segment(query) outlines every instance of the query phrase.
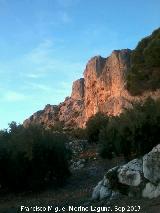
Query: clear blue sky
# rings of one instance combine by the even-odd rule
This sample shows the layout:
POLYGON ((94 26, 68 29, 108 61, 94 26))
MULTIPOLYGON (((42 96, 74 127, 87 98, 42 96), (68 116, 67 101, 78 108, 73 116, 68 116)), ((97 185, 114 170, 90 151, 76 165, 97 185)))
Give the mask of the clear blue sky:
POLYGON ((0 0, 0 129, 7 128, 8 124, 13 120, 20 123, 34 112, 41 109, 47 104, 56 104, 63 101, 64 97, 70 95, 72 83, 72 81, 82 76, 87 60, 95 55, 101 55, 105 57, 109 55, 113 49, 134 48, 139 40, 143 37, 150 34, 152 31, 160 26, 160 0, 0 0))

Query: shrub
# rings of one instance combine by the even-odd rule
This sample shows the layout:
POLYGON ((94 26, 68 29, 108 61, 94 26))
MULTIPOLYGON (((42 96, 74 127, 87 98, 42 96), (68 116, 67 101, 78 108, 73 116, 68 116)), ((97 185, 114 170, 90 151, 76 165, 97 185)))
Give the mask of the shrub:
POLYGON ((98 142, 100 130, 108 124, 108 117, 105 115, 101 113, 98 113, 96 114, 89 119, 86 124, 86 132, 88 140, 90 143, 94 143, 98 142))
POLYGON ((63 132, 64 124, 64 123, 60 121, 56 121, 53 126, 50 127, 50 128, 53 132, 57 132, 62 133, 63 132))
POLYGON ((149 90, 155 90, 159 88, 160 88, 160 28, 151 33, 153 34, 152 35, 145 38, 140 41, 134 51, 132 52, 131 57, 131 68, 128 73, 127 76, 127 88, 132 95, 138 95, 143 93, 144 91, 149 90))
POLYGON ((69 133, 72 138, 77 139, 86 139, 87 135, 86 137, 86 130, 82 128, 77 128, 70 131, 72 132, 69 133))
POLYGON ((119 131, 119 121, 118 117, 111 117, 109 121, 107 126, 101 129, 99 136, 100 152, 101 157, 103 158, 107 158, 109 159, 113 157, 115 155, 113 154, 119 155, 121 152, 120 142, 119 131))
POLYGON ((47 184, 47 183, 52 182, 55 186, 60 185, 64 182, 66 177, 69 175, 68 162, 70 156, 70 152, 66 149, 65 143, 67 140, 66 136, 62 134, 53 134, 50 130, 46 130, 39 126, 30 126, 27 128, 25 128, 21 125, 17 125, 11 122, 9 131, 5 130, 0 132, 0 182, 2 187, 6 187, 13 190, 30 190, 39 189, 47 184))
POLYGON ((160 137, 159 133, 160 129, 160 100, 155 101, 150 98, 143 103, 137 103, 133 104, 133 108, 127 109, 118 117, 112 118, 107 127, 102 130, 100 134, 99 139, 101 146, 101 155, 108 158, 112 157, 112 153, 113 151, 116 155, 123 154, 127 161, 136 156, 138 157, 143 155, 150 151, 152 148, 160 142, 160 137))

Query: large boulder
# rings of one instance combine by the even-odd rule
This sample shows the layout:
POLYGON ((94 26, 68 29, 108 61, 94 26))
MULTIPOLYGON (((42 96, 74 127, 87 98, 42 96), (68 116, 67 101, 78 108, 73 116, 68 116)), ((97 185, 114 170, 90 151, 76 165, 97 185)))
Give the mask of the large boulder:
POLYGON ((157 146, 152 149, 152 151, 147 154, 143 157, 143 169, 144 177, 150 181, 151 182, 155 184, 159 183, 160 181, 160 144, 157 145, 157 146))
POLYGON ((142 160, 140 159, 135 159, 131 161, 125 165, 121 166, 118 170, 118 179, 120 183, 131 186, 136 186, 140 185, 140 184, 142 181, 142 160))
POLYGON ((102 199, 107 198, 111 200, 117 197, 121 194, 123 194, 134 197, 143 197, 152 199, 157 197, 160 196, 160 144, 153 148, 151 152, 150 152, 140 159, 135 159, 122 166, 112 168, 112 169, 108 170, 104 177, 102 181, 100 181, 96 187, 95 187, 92 195, 92 199, 102 199))

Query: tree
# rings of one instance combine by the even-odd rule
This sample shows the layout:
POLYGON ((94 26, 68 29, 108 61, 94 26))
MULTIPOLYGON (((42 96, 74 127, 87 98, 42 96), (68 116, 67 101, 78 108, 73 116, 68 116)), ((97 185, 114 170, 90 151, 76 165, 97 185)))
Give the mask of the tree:
POLYGON ((139 95, 143 93, 144 91, 149 90, 155 90, 159 88, 160 88, 160 28, 159 28, 152 33, 152 35, 145 38, 140 41, 137 46, 132 52, 131 57, 131 67, 128 73, 127 74, 127 88, 129 92, 133 95, 139 95))
POLYGON ((127 162, 134 157, 138 157, 143 155, 150 151, 153 147, 159 143, 160 139, 159 130, 160 132, 160 100, 155 101, 149 97, 144 103, 140 102, 134 103, 132 108, 126 109, 124 111, 121 115, 115 118, 111 118, 109 124, 105 128, 101 130, 99 141, 101 145, 101 154, 103 157, 110 158, 114 156, 110 153, 114 152, 116 155, 123 154, 127 162))
POLYGON ((100 153, 101 157, 103 158, 107 158, 109 159, 113 157, 115 155, 113 154, 119 155, 121 152, 119 132, 119 118, 117 117, 111 117, 109 120, 108 124, 107 126, 102 128, 99 135, 100 153))
POLYGON ((0 176, 0 182, 2 187, 6 187, 13 190, 29 190, 39 189, 51 182, 56 186, 61 185, 65 181, 66 177, 70 174, 69 169, 68 162, 70 158, 70 151, 67 149, 65 144, 68 140, 66 135, 58 133, 54 133, 50 130, 46 130, 41 126, 36 125, 32 125, 26 128, 22 126, 12 122, 9 126, 9 130, 1 131, 0 134, 0 167, 1 171, 0 176))
POLYGON ((94 143, 98 142, 99 138, 99 136, 100 130, 108 124, 108 116, 104 115, 104 114, 99 112, 99 113, 96 114, 89 119, 86 124, 86 133, 88 140, 90 143, 94 143))

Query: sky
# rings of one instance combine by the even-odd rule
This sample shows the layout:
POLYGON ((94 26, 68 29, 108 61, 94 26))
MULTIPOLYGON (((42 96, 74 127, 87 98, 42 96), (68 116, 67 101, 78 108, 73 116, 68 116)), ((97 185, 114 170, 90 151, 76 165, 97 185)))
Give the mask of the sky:
POLYGON ((160 0, 61 0, 0 0, 0 129, 8 128, 8 123, 14 121, 21 123, 32 114, 38 110, 43 109, 46 104, 57 104, 63 101, 65 97, 70 95, 73 81, 83 76, 83 72, 87 62, 90 58, 96 55, 100 55, 106 57, 115 49, 135 48, 139 40, 148 35, 155 29, 160 27, 160 0))

